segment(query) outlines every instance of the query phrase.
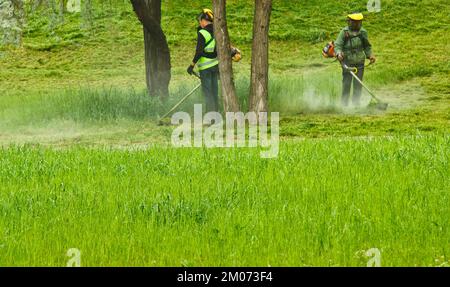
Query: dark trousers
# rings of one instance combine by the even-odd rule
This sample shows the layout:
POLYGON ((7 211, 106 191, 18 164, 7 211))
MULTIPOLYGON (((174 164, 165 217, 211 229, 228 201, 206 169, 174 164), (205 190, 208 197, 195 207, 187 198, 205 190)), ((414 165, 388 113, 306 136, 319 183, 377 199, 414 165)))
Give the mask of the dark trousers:
MULTIPOLYGON (((362 86, 348 71, 344 70, 343 71, 343 78, 342 101, 342 105, 344 106, 348 106, 349 102, 351 86, 353 81, 353 94, 352 101, 354 106, 358 106, 360 105, 360 101, 362 90, 362 86)), ((364 64, 359 64, 357 65, 347 65, 350 67, 357 67, 358 71, 357 74, 358 78, 362 81, 363 80, 364 72, 364 64)))
POLYGON ((200 71, 201 82, 202 84, 202 90, 205 98, 206 106, 206 111, 208 112, 215 111, 219 111, 218 83, 219 73, 218 65, 208 69, 200 71))

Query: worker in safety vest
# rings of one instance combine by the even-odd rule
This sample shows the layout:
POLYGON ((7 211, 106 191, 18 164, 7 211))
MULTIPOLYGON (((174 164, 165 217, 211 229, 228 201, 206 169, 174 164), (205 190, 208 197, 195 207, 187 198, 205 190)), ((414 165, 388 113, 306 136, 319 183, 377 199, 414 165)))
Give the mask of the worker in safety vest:
POLYGON ((217 58, 216 42, 214 37, 213 20, 214 19, 213 12, 209 9, 203 9, 201 13, 198 16, 199 25, 198 29, 197 46, 195 55, 191 64, 186 71, 192 75, 196 64, 200 72, 203 93, 206 101, 206 111, 219 111, 218 86, 219 71, 218 66, 219 62, 217 58))
MULTIPOLYGON (((352 13, 347 16, 348 26, 341 31, 335 43, 335 51, 338 59, 349 67, 357 67, 357 75, 359 79, 363 80, 365 59, 370 59, 370 64, 375 63, 376 59, 372 52, 372 47, 368 39, 368 32, 362 27, 363 13, 352 13)), ((362 89, 362 85, 355 79, 352 76, 348 70, 343 69, 343 78, 342 101, 343 106, 347 106, 349 102, 350 91, 353 80, 353 96, 352 101, 354 106, 359 106, 362 89)))

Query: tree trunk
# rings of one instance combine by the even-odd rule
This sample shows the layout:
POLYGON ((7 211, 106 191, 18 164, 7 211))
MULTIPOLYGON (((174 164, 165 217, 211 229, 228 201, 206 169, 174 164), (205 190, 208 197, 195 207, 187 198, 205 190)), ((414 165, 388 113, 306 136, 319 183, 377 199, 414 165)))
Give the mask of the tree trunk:
POLYGON ((0 44, 13 45, 20 46, 22 43, 22 31, 25 21, 25 15, 24 0, 13 0, 9 1, 0 1, 0 35, 2 38, 0 44))
POLYGON ((269 39, 268 31, 269 32, 270 17, 272 8, 272 0, 255 0, 255 7, 253 29, 252 63, 251 72, 251 82, 249 104, 250 111, 258 112, 268 112, 268 85, 269 39))
POLYGON ((60 22, 63 23, 64 21, 65 6, 66 2, 65 0, 60 0, 59 5, 59 14, 60 22))
POLYGON ((236 96, 235 87, 233 76, 231 53, 231 46, 227 27, 226 12, 226 0, 213 0, 214 18, 214 34, 216 41, 219 63, 220 77, 222 89, 224 112, 239 112, 239 104, 236 96))
POLYGON ((151 96, 159 96, 165 99, 169 93, 168 89, 171 76, 170 52, 166 38, 161 26, 161 0, 130 0, 135 12, 143 27, 145 49, 146 79, 148 91, 151 96))

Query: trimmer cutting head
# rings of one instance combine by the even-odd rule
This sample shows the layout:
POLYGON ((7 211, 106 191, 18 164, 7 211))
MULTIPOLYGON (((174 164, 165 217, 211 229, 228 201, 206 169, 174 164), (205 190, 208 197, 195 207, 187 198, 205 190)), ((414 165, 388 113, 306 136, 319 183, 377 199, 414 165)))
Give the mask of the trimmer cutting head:
POLYGON ((388 103, 382 102, 358 77, 357 75, 358 69, 355 67, 349 67, 344 63, 341 62, 341 64, 345 70, 346 70, 352 75, 354 79, 360 83, 372 97, 372 101, 369 105, 369 108, 373 106, 377 109, 382 110, 387 110, 388 106, 388 103))
POLYGON ((157 118, 157 126, 167 126, 171 125, 171 123, 170 119, 161 117, 158 113, 157 118))
POLYGON ((373 107, 379 110, 383 110, 383 111, 387 110, 387 109, 389 105, 388 103, 380 102, 371 102, 369 105, 369 107, 373 107))

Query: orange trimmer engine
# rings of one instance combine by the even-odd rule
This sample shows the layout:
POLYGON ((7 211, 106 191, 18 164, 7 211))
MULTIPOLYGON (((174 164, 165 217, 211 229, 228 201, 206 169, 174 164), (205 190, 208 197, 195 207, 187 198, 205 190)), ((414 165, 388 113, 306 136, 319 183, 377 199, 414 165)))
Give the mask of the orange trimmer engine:
POLYGON ((323 48, 322 53, 325 58, 335 58, 336 56, 335 51, 335 47, 334 42, 330 42, 323 48))

